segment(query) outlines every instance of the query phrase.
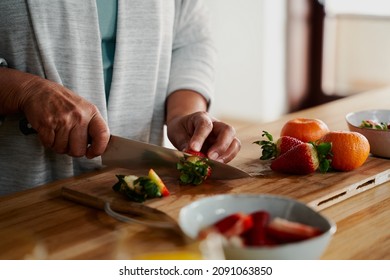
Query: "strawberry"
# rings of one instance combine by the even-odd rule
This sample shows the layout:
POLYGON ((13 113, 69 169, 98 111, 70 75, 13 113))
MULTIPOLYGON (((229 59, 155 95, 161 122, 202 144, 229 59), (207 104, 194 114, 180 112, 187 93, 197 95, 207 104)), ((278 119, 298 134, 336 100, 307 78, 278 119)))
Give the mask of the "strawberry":
POLYGON ((116 175, 118 182, 112 187, 114 191, 118 192, 124 195, 129 199, 133 201, 139 202, 143 202, 147 199, 165 196, 169 196, 169 191, 163 182, 153 169, 150 169, 148 175, 140 177, 133 175, 116 175))
POLYGON ((186 149, 188 150, 184 150, 184 153, 190 154, 191 155, 205 158, 206 156, 205 154, 199 151, 195 151, 191 149, 186 149))
POLYGON ((242 236, 242 237, 246 246, 256 246, 269 245, 273 244, 267 239, 266 233, 266 229, 267 225, 269 222, 270 216, 268 212, 266 211, 257 211, 251 214, 251 215, 253 222, 253 226, 245 232, 242 236))
MULTIPOLYGON (((179 160, 181 161, 177 164, 177 168, 181 174, 179 179, 182 184, 186 184, 199 185, 211 175, 212 169, 210 165, 209 161, 206 157, 197 155, 186 155, 179 160)), ((199 151, 195 153, 201 154, 199 151)))
POLYGON ((199 238, 202 239, 206 238, 208 234, 213 233, 221 233, 224 237, 229 238, 240 235, 253 226, 252 216, 241 212, 239 212, 228 216, 220 220, 214 224, 201 230, 199 233, 199 238))
POLYGON ((148 175, 148 176, 151 180, 153 182, 156 184, 161 194, 161 196, 167 196, 170 194, 168 189, 165 185, 161 179, 153 169, 150 169, 148 175))
POLYGON ((292 148, 300 144, 305 143, 300 140, 290 136, 283 136, 279 138, 276 142, 276 144, 273 140, 273 136, 266 131, 263 131, 262 137, 266 136, 265 137, 269 140, 261 140, 253 142, 253 144, 257 144, 261 146, 262 150, 262 156, 259 158, 262 160, 274 159, 283 154, 292 148))
POLYGON ((280 244, 299 241, 311 238, 319 235, 323 232, 320 229, 304 224, 298 222, 294 222, 284 219, 277 217, 270 222, 266 228, 267 235, 271 238, 277 240, 280 244))
POLYGON ((330 161, 328 158, 330 154, 331 147, 331 143, 323 143, 316 145, 313 143, 301 143, 278 157, 272 161, 270 166, 273 171, 292 174, 297 174, 301 175, 308 174, 315 172, 320 167, 321 172, 325 172, 329 169, 330 165, 330 161))

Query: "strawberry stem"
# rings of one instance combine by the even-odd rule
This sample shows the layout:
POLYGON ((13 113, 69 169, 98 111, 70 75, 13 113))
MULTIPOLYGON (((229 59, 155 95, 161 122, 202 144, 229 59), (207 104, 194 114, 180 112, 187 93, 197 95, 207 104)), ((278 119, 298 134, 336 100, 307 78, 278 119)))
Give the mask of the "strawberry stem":
POLYGON ((262 154, 260 158, 261 160, 265 160, 272 159, 276 158, 277 154, 277 147, 275 143, 273 141, 273 136, 269 133, 267 131, 263 131, 262 137, 265 137, 269 140, 261 140, 253 142, 253 144, 257 144, 257 145, 261 146, 262 150, 262 154))
POLYGON ((207 179, 211 172, 211 167, 208 159, 206 158, 195 156, 186 156, 183 158, 181 158, 179 163, 177 163, 177 168, 180 172, 180 176, 179 179, 181 184, 199 185, 205 180, 207 179))
POLYGON ((334 155, 331 153, 332 145, 332 144, 328 142, 323 142, 319 144, 316 144, 312 142, 310 142, 316 149, 319 162, 319 166, 320 172, 325 173, 330 169, 331 163, 331 157, 334 155))

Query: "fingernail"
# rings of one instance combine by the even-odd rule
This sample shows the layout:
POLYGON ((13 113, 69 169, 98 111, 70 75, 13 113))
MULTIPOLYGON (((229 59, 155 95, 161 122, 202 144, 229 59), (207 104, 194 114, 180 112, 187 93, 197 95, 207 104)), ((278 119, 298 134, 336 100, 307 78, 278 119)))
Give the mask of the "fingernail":
POLYGON ((219 154, 215 152, 214 152, 210 154, 209 157, 209 158, 213 160, 217 160, 217 159, 219 156, 219 154))
POLYGON ((201 147, 201 145, 197 142, 196 142, 192 144, 192 149, 196 151, 200 151, 201 147))

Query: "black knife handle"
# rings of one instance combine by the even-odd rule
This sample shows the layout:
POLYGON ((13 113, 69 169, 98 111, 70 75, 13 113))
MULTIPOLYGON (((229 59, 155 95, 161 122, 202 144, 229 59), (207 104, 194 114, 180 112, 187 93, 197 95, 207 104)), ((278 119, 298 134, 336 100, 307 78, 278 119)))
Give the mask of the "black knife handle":
MULTIPOLYGON (((24 118, 19 121, 19 128, 21 132, 25 135, 37 134, 37 132, 31 125, 26 118, 24 118)), ((90 136, 88 136, 88 144, 90 145, 92 142, 92 140, 90 136)))
POLYGON ((37 134, 37 132, 31 125, 26 118, 24 118, 19 121, 19 128, 20 130, 24 135, 37 134))

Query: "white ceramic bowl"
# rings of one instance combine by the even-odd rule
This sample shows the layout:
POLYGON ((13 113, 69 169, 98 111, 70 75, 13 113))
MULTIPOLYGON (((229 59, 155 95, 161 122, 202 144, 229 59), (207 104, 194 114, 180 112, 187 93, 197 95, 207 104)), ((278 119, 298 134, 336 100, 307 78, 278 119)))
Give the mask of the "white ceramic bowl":
POLYGON ((198 232, 206 226, 211 225, 217 221, 229 215, 240 211, 248 214, 258 210, 264 210, 269 212, 271 217, 279 217, 317 227, 321 229, 323 233, 316 237, 303 241, 269 247, 251 247, 239 248, 227 245, 224 249, 226 259, 269 259, 273 260, 286 259, 319 259, 323 253, 336 229, 336 225, 328 219, 301 202, 284 197, 269 195, 233 194, 213 196, 198 200, 182 208, 179 215, 179 224, 183 231, 191 238, 197 238, 198 232))
POLYGON ((348 127, 350 131, 358 132, 362 134, 366 137, 370 144, 370 153, 375 156, 387 158, 390 158, 390 130, 385 131, 367 128, 359 128, 360 125, 363 120, 371 120, 379 122, 383 122, 387 123, 390 122, 390 110, 364 110, 366 111, 352 112, 346 115, 346 120, 348 127))

